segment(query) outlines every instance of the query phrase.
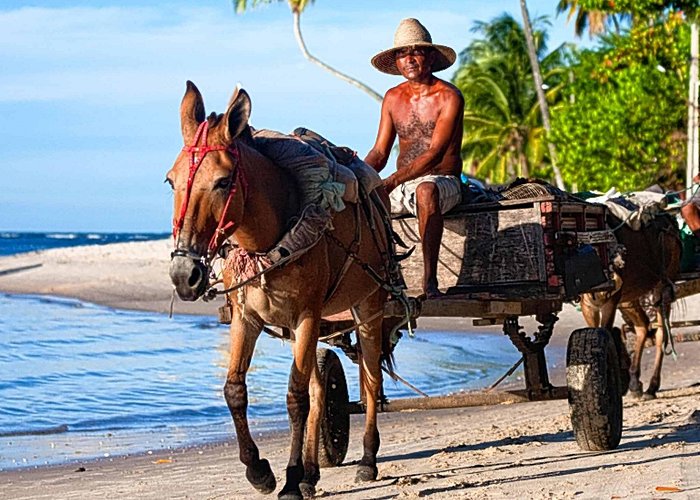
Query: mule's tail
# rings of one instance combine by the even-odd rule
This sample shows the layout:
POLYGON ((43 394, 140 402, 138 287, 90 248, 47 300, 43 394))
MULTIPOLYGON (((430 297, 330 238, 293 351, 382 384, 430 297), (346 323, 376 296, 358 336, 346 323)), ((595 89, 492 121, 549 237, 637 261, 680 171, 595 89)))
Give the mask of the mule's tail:
POLYGON ((381 361, 384 368, 387 373, 393 380, 397 380, 394 368, 395 367, 394 349, 403 335, 402 330, 406 329, 408 325, 407 318, 391 317, 385 317, 382 324, 381 355, 381 361))

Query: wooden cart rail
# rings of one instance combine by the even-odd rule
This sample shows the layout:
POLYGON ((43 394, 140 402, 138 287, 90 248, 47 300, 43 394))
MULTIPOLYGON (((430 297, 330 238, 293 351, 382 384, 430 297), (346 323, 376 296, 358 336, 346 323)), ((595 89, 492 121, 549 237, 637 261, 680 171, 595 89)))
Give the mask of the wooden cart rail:
POLYGON ((676 299, 680 299, 700 293, 700 272, 694 272, 690 273, 681 273, 675 281, 676 285, 676 299))
MULTIPOLYGON (((394 412, 415 410, 444 409, 483 406, 502 404, 512 404, 536 401, 567 399, 568 389, 564 387, 557 387, 553 386, 550 391, 531 397, 526 390, 495 391, 491 392, 485 391, 473 391, 451 395, 407 398, 402 398, 384 402, 379 405, 379 412, 394 412)), ((364 405, 360 402, 350 402, 347 407, 350 414, 364 413, 364 405)))

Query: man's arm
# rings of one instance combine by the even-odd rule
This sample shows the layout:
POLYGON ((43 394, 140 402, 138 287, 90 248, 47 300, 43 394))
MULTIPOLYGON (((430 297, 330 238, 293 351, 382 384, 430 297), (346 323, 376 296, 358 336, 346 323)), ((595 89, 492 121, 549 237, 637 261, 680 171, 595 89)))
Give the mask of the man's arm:
POLYGON ((450 92, 444 106, 439 115, 431 139, 429 148, 417 157, 410 165, 398 170, 384 181, 385 189, 390 192, 398 185, 428 174, 432 168, 439 164, 448 148, 456 127, 460 126, 464 108, 464 100, 460 92, 450 92))
POLYGON ((387 164, 396 135, 396 132, 391 115, 390 109, 393 99, 391 89, 385 96, 382 102, 381 114, 378 132, 375 144, 366 157, 364 161, 371 166, 379 173, 387 164))

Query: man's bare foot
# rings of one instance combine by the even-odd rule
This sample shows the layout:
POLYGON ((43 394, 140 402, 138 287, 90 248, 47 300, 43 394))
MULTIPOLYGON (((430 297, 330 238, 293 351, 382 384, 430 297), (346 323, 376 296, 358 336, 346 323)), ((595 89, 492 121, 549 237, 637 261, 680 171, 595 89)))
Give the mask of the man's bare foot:
POLYGON ((437 287, 438 286, 429 286, 424 290, 424 294, 427 299, 435 299, 444 296, 444 293, 440 291, 437 287))

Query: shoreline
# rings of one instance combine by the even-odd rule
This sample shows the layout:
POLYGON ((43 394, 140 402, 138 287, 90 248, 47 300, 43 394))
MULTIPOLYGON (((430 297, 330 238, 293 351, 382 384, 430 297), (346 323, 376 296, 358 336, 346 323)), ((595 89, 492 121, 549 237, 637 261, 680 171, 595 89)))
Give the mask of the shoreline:
MULTIPOLYGON (((382 442, 378 457, 379 479, 374 483, 354 484, 355 463, 361 456, 362 416, 351 417, 350 449, 343 466, 322 470, 317 496, 354 499, 403 497, 462 498, 650 498, 654 497, 693 498, 700 489, 700 363, 700 343, 678 344, 679 360, 666 359, 659 398, 652 401, 624 400, 624 426, 621 446, 610 452, 584 452, 578 447, 572 434, 567 402, 563 400, 443 410, 429 410, 379 414, 379 426, 382 442)), ((56 498, 263 498, 247 483, 231 427, 228 423, 229 437, 222 440, 141 454, 87 460, 81 465, 71 463, 0 471, 0 487, 7 498, 51 499, 56 498)), ((167 314, 171 290, 168 276, 169 240, 69 248, 0 257, 0 292, 12 294, 47 295, 73 298, 117 309, 143 310, 167 314)), ((263 456, 270 460, 280 488, 288 453, 287 431, 255 434, 263 456)), ((418 330, 447 330, 502 335, 500 327, 473 327, 469 318, 420 318, 418 330)), ((584 326, 581 315, 568 303, 560 314, 550 346, 564 350, 570 331, 584 326)), ((215 315, 217 303, 177 303, 174 314, 215 315)), ((551 381, 560 386, 566 374, 563 365, 549 360, 551 381)), ((698 296, 686 300, 685 315, 698 314, 698 296)), ((646 383, 652 356, 647 348, 643 361, 642 378, 646 383)), ((525 331, 532 332, 535 324, 531 318, 522 318, 525 331)))

